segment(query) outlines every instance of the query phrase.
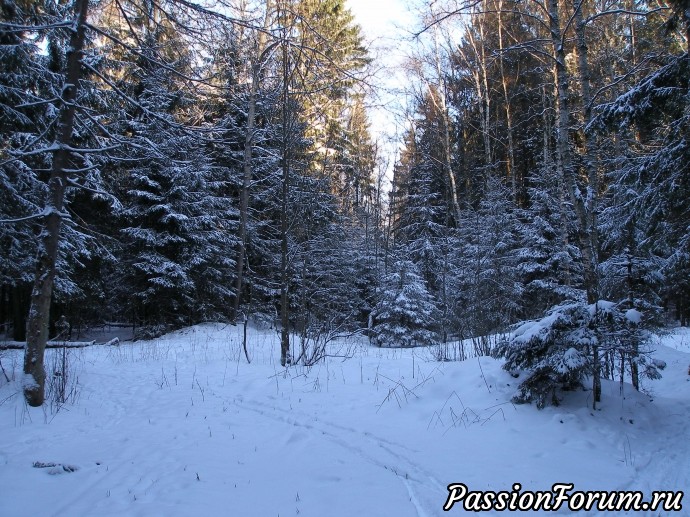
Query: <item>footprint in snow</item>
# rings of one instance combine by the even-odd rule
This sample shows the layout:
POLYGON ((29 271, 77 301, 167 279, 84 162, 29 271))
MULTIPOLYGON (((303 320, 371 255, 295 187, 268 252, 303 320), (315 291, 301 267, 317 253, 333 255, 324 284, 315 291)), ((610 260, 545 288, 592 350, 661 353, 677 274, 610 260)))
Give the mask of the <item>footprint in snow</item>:
POLYGON ((37 461, 33 463, 33 467, 36 468, 47 469, 47 473, 51 475, 55 475, 67 473, 72 473, 77 471, 78 467, 73 465, 69 465, 51 462, 41 462, 37 461))

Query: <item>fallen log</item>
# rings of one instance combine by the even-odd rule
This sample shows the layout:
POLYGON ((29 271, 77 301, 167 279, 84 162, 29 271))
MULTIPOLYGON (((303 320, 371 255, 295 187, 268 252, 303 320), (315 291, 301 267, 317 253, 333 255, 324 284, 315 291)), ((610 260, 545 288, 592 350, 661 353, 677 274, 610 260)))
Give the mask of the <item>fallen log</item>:
MULTIPOLYGON (((91 346, 106 346, 119 345, 119 338, 116 337, 106 342, 98 343, 94 340, 90 341, 73 342, 69 341, 48 341, 46 348, 83 348, 91 346)), ((9 341, 0 343, 0 350, 25 350, 26 342, 9 341)))

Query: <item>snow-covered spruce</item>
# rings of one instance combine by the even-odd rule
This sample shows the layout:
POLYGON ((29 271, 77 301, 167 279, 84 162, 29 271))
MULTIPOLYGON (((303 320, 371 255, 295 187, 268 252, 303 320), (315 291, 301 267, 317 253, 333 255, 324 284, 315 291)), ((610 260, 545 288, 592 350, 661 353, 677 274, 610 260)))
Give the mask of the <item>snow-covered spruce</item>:
POLYGON ((400 260, 393 266, 392 272, 384 277, 381 299, 373 311, 371 321, 371 336, 373 343, 380 347, 406 347, 431 345, 438 342, 438 337, 433 328, 437 309, 423 279, 419 275, 416 265, 410 261, 400 260))
POLYGON ((600 368, 608 368, 605 362, 612 358, 617 358, 608 372, 611 378, 616 372, 621 380, 625 374, 626 360, 635 365, 641 375, 651 378, 660 378, 659 370, 665 367, 665 363, 651 359, 648 345, 651 334, 642 328, 643 318, 639 311, 609 301, 601 300, 593 304, 568 303, 554 307, 542 319, 523 322, 517 326, 512 334, 501 342, 497 348, 496 354, 506 358, 505 369, 516 376, 526 374, 512 400, 516 403, 530 403, 534 401, 540 410, 549 404, 559 405, 558 391, 583 387, 585 378, 593 373, 595 364, 594 347, 598 347, 600 368))

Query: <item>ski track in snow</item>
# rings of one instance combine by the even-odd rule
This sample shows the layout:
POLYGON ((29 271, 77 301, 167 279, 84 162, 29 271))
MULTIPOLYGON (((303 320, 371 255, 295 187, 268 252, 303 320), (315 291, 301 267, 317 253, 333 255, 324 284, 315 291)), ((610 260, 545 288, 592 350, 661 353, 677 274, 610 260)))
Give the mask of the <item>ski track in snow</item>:
MULTIPOLYGON (((678 329, 678 336, 670 342, 677 350, 667 350, 663 352, 667 360, 667 368, 662 374, 662 382, 669 382, 664 376, 676 376, 682 382, 676 382, 672 390, 665 390, 653 396, 658 415, 653 433, 649 440, 659 440, 647 451, 642 452, 641 462, 635 465, 635 476, 628 482, 618 490, 641 490, 644 495, 643 501, 650 502, 653 491, 684 491, 682 514, 690 515, 690 438, 688 430, 688 415, 690 415, 690 375, 686 374, 688 370, 688 355, 679 353, 681 351, 690 350, 690 346, 684 343, 690 335, 685 329, 678 329)), ((667 515, 661 506, 653 515, 667 515)), ((612 513, 600 512, 596 514, 603 517, 612 513)), ((637 512, 625 512, 624 515, 637 515, 637 512)))
MULTIPOLYGON (((684 404, 681 408, 677 408, 678 412, 668 417, 671 421, 666 425, 664 434, 669 437, 665 445, 655 451, 647 465, 638 467, 638 472, 647 479, 652 478, 657 486, 649 486, 649 490, 673 490, 690 489, 690 446, 687 435, 687 415, 690 415, 690 405, 684 404)), ((685 502, 690 508, 690 501, 685 502)), ((649 485, 649 480, 644 482, 649 485)))
MULTIPOLYGON (((339 366, 338 387, 314 388, 325 373, 327 383, 336 369, 307 371, 301 387, 288 370, 276 375, 272 363, 241 364, 226 360, 226 333, 210 339, 195 331, 166 342, 145 345, 104 353, 88 351, 81 367, 86 373, 79 401, 43 422, 41 412, 27 412, 20 401, 0 407, 3 442, 0 446, 0 488, 0 516, 178 516, 211 514, 253 517, 283 515, 399 515, 423 517, 441 516, 449 482, 465 481, 471 490, 509 490, 513 480, 543 491, 557 481, 575 481, 575 489, 641 490, 649 502, 652 492, 688 490, 690 486, 690 444, 687 421, 690 410, 690 382, 687 372, 690 347, 680 337, 669 340, 680 347, 659 350, 669 365, 662 380, 648 383, 654 398, 629 391, 621 401, 608 394, 601 414, 585 409, 587 393, 574 393, 567 405, 538 412, 528 406, 495 420, 482 420, 481 426, 455 426, 429 431, 429 423, 442 412, 455 392, 462 407, 490 407, 510 396, 499 364, 488 359, 480 376, 473 361, 449 365, 411 401, 373 413, 387 385, 378 386, 379 366, 392 378, 405 382, 411 358, 363 348, 364 374, 361 360, 339 366), (77 465, 78 472, 49 476, 47 470, 31 468, 33 460, 77 465), (485 374, 494 392, 488 396, 485 374), (33 497, 44 489, 47 498, 33 497), (211 339, 224 343, 213 348, 211 339), (269 496, 263 488, 272 483, 269 496)), ((584 515, 563 509, 535 514, 584 515)), ((466 514, 458 503, 449 514, 466 514)), ((501 515, 490 510, 481 515, 501 515)), ((666 515, 662 508, 653 515, 666 515)))
MULTIPOLYGON (((683 504, 683 511, 690 513, 690 466, 690 442, 688 436, 688 415, 690 415, 690 403, 681 400, 665 399, 660 406, 664 408, 665 421, 658 427, 658 435, 665 437, 664 441, 651 452, 647 453, 649 456, 645 462, 635 467, 637 475, 622 489, 629 490, 642 490, 645 501, 650 501, 654 491, 684 491, 683 504)), ((662 506, 661 512, 654 515, 664 515, 662 506)), ((634 512, 626 512, 626 515, 632 515, 634 512)), ((607 514, 600 512, 601 517, 607 514)))
POLYGON ((408 447, 369 432, 363 432, 321 419, 316 419, 311 415, 293 410, 286 410, 277 406, 263 403, 253 400, 226 400, 241 409, 252 411, 265 418, 299 428, 319 431, 321 436, 338 446, 376 466, 391 472, 400 479, 407 491, 419 517, 430 517, 438 511, 440 497, 436 495, 430 503, 428 496, 424 496, 416 486, 442 494, 446 491, 445 485, 436 480, 432 474, 419 467, 405 457, 403 453, 396 452, 393 448, 410 451, 408 447), (354 445, 362 440, 363 437, 372 447, 368 448, 354 445), (379 456, 372 454, 372 449, 385 453, 379 456))

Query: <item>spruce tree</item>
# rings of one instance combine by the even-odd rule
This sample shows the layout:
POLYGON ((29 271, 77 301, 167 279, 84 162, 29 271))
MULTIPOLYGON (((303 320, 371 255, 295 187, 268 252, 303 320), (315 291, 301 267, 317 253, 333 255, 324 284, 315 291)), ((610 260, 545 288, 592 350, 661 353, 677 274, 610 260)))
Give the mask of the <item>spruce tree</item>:
POLYGON ((426 284, 414 263, 409 260, 399 260, 391 268, 391 272, 383 277, 379 300, 372 313, 372 325, 370 331, 372 342, 380 347, 403 347, 428 346, 439 342, 439 337, 436 331, 437 308, 432 297, 427 290, 426 284))

